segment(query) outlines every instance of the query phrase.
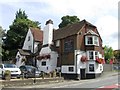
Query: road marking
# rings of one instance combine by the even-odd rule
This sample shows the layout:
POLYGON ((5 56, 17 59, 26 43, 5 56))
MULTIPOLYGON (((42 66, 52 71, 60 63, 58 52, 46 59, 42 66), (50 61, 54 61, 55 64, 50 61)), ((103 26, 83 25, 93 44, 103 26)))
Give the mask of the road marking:
POLYGON ((118 84, 115 84, 111 85, 99 87, 98 89, 95 90, 107 90, 105 89, 112 90, 120 87, 120 85, 118 84))

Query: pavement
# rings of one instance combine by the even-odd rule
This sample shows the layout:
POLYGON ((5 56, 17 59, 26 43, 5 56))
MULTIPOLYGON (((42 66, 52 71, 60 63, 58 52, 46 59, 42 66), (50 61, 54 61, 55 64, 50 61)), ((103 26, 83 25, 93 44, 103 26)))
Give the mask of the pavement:
MULTIPOLYGON (((53 83, 58 83, 66 81, 66 79, 65 81, 63 77, 56 77, 54 78, 47 78, 41 79, 43 78, 38 78, 34 79, 36 78, 22 79, 12 79, 9 81, 4 80, 0 80, 0 85, 1 83, 2 88, 5 87, 9 87, 20 86, 33 85, 39 85, 40 84, 41 85, 53 83)), ((103 72, 101 76, 97 78, 101 78, 108 77, 120 74, 120 73, 119 73, 116 71, 113 71, 109 72, 103 72)), ((83 81, 84 83, 84 80, 81 80, 81 83, 83 81)), ((71 81, 69 80, 68 80, 69 82, 71 81)))

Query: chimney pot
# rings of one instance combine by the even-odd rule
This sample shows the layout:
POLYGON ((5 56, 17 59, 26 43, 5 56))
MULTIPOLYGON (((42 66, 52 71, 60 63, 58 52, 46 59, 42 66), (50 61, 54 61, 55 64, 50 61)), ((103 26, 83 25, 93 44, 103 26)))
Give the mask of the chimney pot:
POLYGON ((46 20, 46 25, 49 24, 53 24, 53 22, 50 18, 47 22, 46 20))

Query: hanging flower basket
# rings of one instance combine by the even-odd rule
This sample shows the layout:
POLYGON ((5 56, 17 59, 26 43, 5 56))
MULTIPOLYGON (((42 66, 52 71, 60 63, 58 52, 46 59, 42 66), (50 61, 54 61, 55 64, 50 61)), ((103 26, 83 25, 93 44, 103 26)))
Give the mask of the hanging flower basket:
POLYGON ((89 59, 85 56, 82 56, 81 58, 81 62, 83 62, 83 63, 87 61, 89 59))
POLYGON ((47 59, 50 59, 51 57, 49 53, 47 56, 46 54, 47 59))
POLYGON ((96 60, 97 63, 101 64, 105 64, 105 60, 101 58, 97 57, 96 60))
POLYGON ((50 54, 46 54, 48 55, 37 56, 38 61, 39 60, 46 59, 50 59, 51 58, 50 54))

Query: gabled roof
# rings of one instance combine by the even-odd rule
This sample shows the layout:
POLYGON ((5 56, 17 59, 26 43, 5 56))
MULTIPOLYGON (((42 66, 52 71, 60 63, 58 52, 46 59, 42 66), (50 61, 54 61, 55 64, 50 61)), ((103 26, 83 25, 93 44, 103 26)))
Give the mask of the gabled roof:
POLYGON ((54 30, 54 40, 62 39, 63 38, 73 35, 77 34, 83 27, 84 26, 87 24, 89 26, 91 26, 97 28, 95 26, 85 20, 83 20, 77 23, 72 24, 65 27, 61 28, 57 30, 54 30))
POLYGON ((33 28, 31 27, 30 29, 33 35, 35 41, 37 41, 42 42, 43 40, 43 31, 37 28, 33 28))
POLYGON ((84 34, 87 35, 93 35, 100 36, 92 30, 90 30, 86 33, 84 34))
POLYGON ((32 55, 32 52, 30 50, 18 49, 19 53, 24 56, 28 56, 32 55))

